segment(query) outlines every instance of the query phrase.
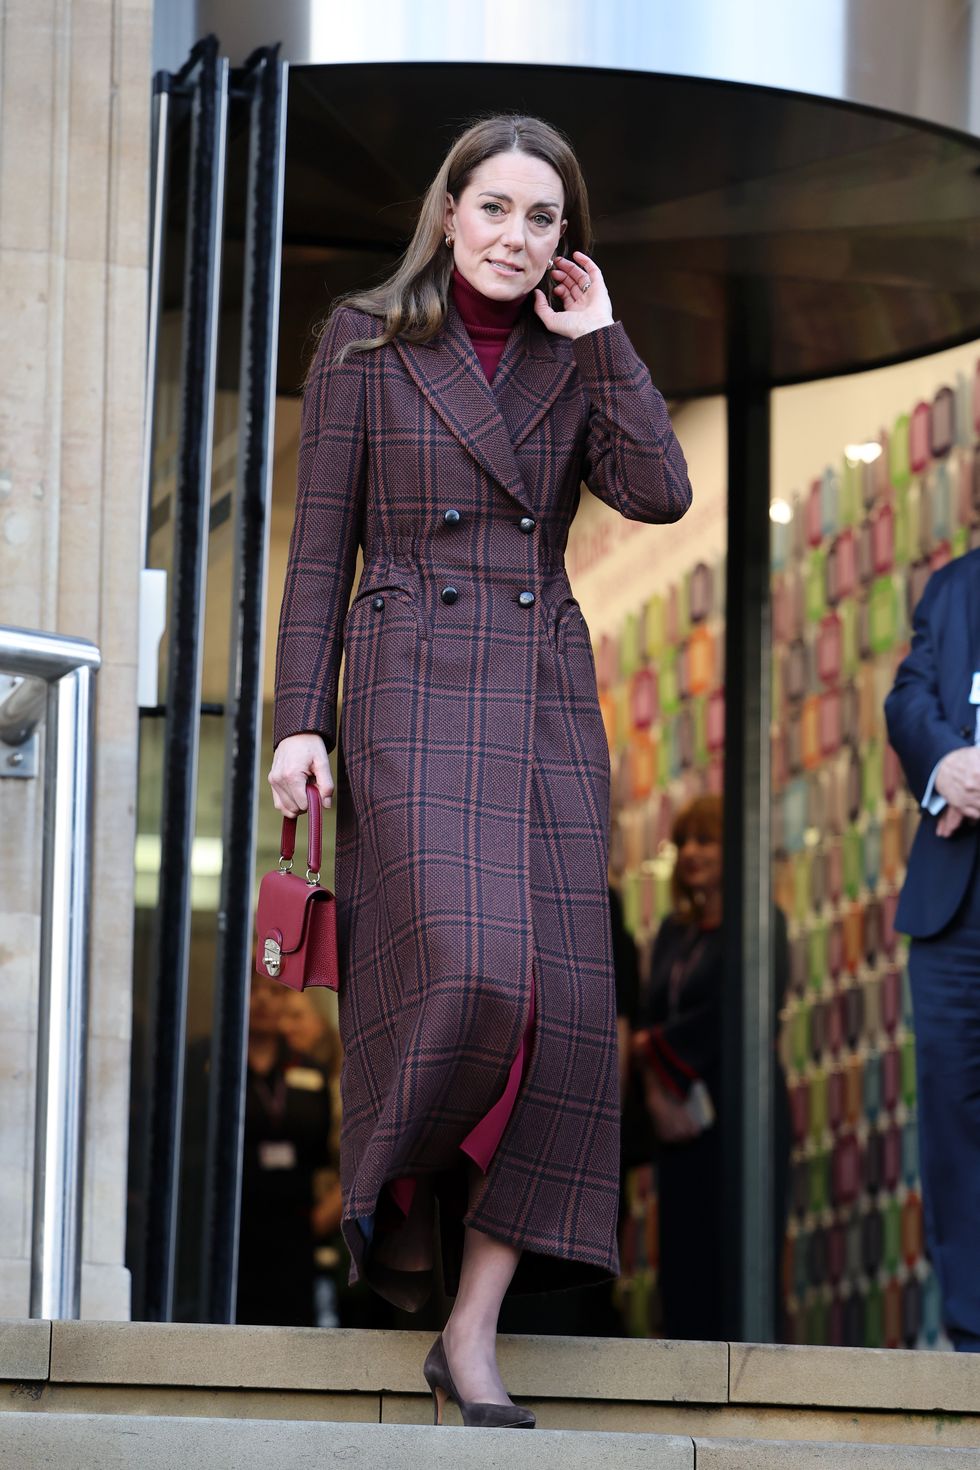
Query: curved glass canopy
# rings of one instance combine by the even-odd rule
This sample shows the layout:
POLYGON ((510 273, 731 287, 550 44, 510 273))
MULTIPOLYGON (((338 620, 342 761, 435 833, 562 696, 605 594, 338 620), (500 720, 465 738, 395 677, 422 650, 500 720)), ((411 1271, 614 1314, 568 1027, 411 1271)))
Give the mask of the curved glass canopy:
MULTIPOLYGON (((310 350, 310 329, 333 295, 384 275, 407 242, 418 201, 454 133, 472 117, 495 109, 535 112, 567 131, 578 151, 590 189, 596 254, 632 337, 666 394, 686 396, 723 391, 751 365, 755 378, 777 385, 875 366, 980 336, 980 140, 846 104, 756 87, 640 73, 518 65, 417 63, 291 67, 287 134, 279 390, 296 391, 310 350)), ((237 291, 234 241, 227 242, 225 290, 237 291)))

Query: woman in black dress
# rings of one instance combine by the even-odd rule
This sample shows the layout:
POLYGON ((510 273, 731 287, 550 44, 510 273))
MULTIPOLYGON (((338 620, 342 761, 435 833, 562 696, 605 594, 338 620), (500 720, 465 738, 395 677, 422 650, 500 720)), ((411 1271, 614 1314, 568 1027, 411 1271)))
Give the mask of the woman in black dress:
MULTIPOLYGON (((650 982, 641 999, 633 1047, 658 1148, 659 1278, 666 1337, 719 1340, 724 1336, 723 1303, 722 1139, 716 1117, 722 1079, 722 990, 725 961, 723 915, 722 798, 710 795, 695 799, 676 816, 672 836, 678 854, 672 880, 674 911, 661 923, 651 959, 650 982)), ((777 1063, 776 1100, 776 1177, 777 1223, 783 1219, 789 1146, 789 1110, 785 1081, 777 1063)), ((777 1003, 784 995, 788 961, 785 921, 775 910, 777 1003)))

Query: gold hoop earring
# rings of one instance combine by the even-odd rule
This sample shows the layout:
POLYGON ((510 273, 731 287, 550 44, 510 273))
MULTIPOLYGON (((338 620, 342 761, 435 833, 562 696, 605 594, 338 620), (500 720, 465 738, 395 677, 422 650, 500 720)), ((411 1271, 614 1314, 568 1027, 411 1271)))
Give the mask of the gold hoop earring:
POLYGON ((454 242, 454 237, 447 234, 445 237, 445 243, 448 248, 452 249, 454 242))

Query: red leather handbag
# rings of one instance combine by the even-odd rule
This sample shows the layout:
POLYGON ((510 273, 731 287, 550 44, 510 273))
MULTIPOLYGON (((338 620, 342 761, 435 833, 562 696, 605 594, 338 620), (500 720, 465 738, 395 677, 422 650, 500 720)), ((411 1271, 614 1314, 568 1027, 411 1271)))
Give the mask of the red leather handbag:
POLYGON ((305 879, 291 872, 296 840, 296 817, 283 817, 279 868, 263 876, 260 886, 256 914, 256 970, 296 990, 317 986, 337 990, 339 981, 336 922, 336 901, 332 892, 320 885, 321 835, 322 811, 316 784, 312 780, 307 785, 308 814, 308 865, 305 879))

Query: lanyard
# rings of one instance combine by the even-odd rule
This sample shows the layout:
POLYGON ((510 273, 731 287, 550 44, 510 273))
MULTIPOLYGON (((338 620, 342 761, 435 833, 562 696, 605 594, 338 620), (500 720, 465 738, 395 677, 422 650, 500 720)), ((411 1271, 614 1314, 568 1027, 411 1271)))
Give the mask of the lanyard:
POLYGON ((284 1118, 287 1098, 286 1082, 283 1074, 274 1069, 272 1075, 275 1080, 271 1086, 265 1077, 253 1072, 252 1084, 257 1098, 268 1117, 274 1122, 279 1123, 284 1118))

